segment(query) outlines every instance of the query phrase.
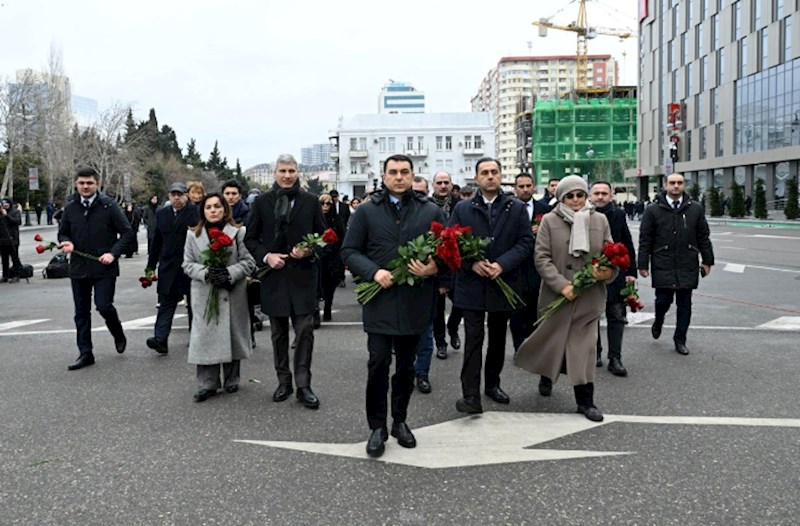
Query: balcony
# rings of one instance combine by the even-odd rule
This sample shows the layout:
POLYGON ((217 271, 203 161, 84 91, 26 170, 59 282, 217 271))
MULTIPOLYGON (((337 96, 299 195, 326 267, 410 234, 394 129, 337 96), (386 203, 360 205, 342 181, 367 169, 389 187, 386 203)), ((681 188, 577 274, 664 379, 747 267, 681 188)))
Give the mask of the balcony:
POLYGON ((350 150, 349 153, 349 157, 352 159, 356 158, 354 159, 368 158, 369 152, 366 150, 350 150))
POLYGON ((427 149, 418 149, 416 150, 406 150, 405 154, 412 158, 417 157, 425 157, 429 154, 427 149))
POLYGON ((467 148, 463 149, 463 155, 466 156, 474 156, 483 155, 484 151, 482 147, 478 148, 467 148))
POLYGON ((330 158, 335 161, 339 159, 339 154, 338 150, 332 150, 330 154, 330 158))

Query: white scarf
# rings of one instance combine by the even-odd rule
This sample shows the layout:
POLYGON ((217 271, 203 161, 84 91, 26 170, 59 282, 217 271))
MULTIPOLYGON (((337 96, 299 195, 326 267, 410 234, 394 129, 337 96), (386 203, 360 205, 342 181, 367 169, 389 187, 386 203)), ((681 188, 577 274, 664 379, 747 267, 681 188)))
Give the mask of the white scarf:
POLYGON ((572 225, 569 243, 569 253, 577 258, 589 253, 590 249, 590 238, 589 234, 590 216, 595 207, 587 200, 583 208, 579 211, 575 212, 568 206, 563 203, 559 203, 557 208, 566 222, 572 225))

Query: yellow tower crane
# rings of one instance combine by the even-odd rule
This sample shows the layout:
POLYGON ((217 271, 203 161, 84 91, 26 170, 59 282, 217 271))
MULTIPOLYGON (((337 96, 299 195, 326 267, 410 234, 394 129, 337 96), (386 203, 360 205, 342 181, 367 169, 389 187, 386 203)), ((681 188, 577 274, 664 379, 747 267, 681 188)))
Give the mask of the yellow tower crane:
POLYGON ((605 35, 618 37, 622 41, 635 35, 631 30, 625 29, 590 27, 587 20, 586 5, 587 0, 579 0, 579 7, 577 20, 565 26, 552 23, 549 18, 543 18, 531 24, 538 27, 540 37, 547 37, 547 29, 553 29, 577 33, 576 69, 577 73, 577 89, 584 89, 588 87, 588 40, 593 39, 598 35, 605 35))

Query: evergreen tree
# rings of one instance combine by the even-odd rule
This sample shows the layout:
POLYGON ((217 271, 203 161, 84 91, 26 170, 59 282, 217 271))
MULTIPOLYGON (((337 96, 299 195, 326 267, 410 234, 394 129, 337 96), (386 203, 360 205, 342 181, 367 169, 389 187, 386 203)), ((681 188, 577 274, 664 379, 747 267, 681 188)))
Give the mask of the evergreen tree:
POLYGON ((694 183, 689 189, 689 193, 690 197, 693 201, 699 202, 700 200, 700 188, 698 184, 694 183))
POLYGON ((744 192, 742 187, 734 181, 731 186, 731 201, 729 213, 730 217, 735 218, 740 218, 745 216, 746 211, 744 201, 744 192))
POLYGON ((183 159, 185 164, 191 165, 195 168, 202 169, 206 166, 205 165, 199 153, 196 148, 196 142, 193 137, 188 143, 186 148, 186 154, 183 159))
POLYGON ((721 190, 713 186, 707 190, 708 198, 709 212, 712 217, 721 217, 723 214, 722 205, 722 201, 723 197, 721 194, 721 190))
POLYGON ((754 217, 761 219, 767 219, 768 215, 766 198, 766 194, 764 186, 764 179, 759 178, 756 182, 754 208, 754 217))
POLYGON ((157 149, 166 156, 174 156, 178 158, 182 158, 182 154, 175 131, 169 125, 163 125, 159 133, 157 141, 158 148, 157 149))
POLYGON ((126 124, 125 141, 128 143, 135 139, 138 128, 136 123, 133 117, 132 110, 129 106, 126 120, 126 124))
POLYGON ((307 182, 307 188, 308 192, 316 196, 318 196, 325 192, 325 188, 320 182, 318 176, 313 178, 309 178, 307 182))
POLYGON ((786 196, 786 203, 784 207, 784 212, 787 219, 793 220, 800 217, 800 209, 798 201, 798 177, 796 176, 787 181, 788 188, 786 196))
POLYGON ((206 169, 216 174, 218 178, 222 176, 222 160, 218 146, 218 141, 215 141, 214 147, 210 153, 208 160, 206 164, 206 169))
POLYGON ((243 179, 242 170, 240 162, 241 161, 237 158, 235 167, 234 174, 237 179, 241 181, 243 179))

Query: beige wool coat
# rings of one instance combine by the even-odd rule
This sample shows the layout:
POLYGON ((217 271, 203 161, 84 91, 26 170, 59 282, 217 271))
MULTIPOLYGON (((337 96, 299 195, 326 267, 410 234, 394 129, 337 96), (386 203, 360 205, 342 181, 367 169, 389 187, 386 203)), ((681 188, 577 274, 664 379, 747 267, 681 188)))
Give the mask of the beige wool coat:
POLYGON ((233 245, 228 248, 229 256, 227 268, 234 286, 232 290, 219 289, 219 317, 218 322, 207 323, 204 317, 205 308, 213 285, 205 281, 208 271, 202 260, 202 252, 211 244, 205 229, 201 230, 199 237, 191 230, 187 235, 184 250, 183 270, 191 279, 191 304, 194 317, 189 341, 188 363, 203 365, 219 364, 248 358, 252 352, 250 329, 250 320, 246 289, 246 277, 252 273, 255 268, 255 262, 244 243, 245 228, 227 224, 222 231, 234 239, 233 245))
MULTIPOLYGON (((597 321, 604 311, 606 300, 606 282, 599 282, 589 287, 575 300, 564 305, 550 318, 541 325, 521 345, 515 358, 515 364, 531 372, 545 376, 555 381, 558 377, 565 358, 568 379, 572 385, 581 385, 594 381, 596 356, 597 321)), ((534 251, 534 263, 542 279, 537 312, 541 314, 552 301, 561 296, 560 291, 572 280, 574 273, 585 265, 583 258, 570 255, 568 249, 572 225, 566 222, 558 210, 544 215, 537 236, 534 251)), ((590 255, 600 253, 605 242, 613 241, 606 215, 591 210, 589 223, 590 255)))

